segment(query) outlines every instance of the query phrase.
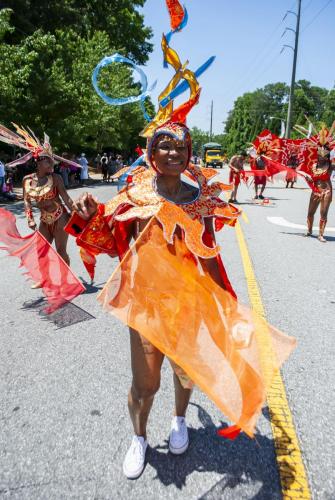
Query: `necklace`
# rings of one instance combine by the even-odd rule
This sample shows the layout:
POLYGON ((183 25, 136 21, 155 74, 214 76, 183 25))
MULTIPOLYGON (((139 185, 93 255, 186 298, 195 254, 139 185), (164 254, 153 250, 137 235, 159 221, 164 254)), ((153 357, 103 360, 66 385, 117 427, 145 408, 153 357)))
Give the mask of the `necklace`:
POLYGON ((36 187, 42 187, 47 184, 49 180, 49 176, 48 175, 42 176, 44 177, 39 177, 36 172, 35 174, 34 172, 33 177, 36 183, 36 187), (43 181, 45 182, 40 182, 43 181))
POLYGON ((320 176, 324 174, 329 168, 329 166, 323 166, 319 167, 318 164, 313 164, 312 167, 312 171, 315 176, 320 176))
POLYGON ((165 198, 169 199, 174 198, 174 199, 178 197, 181 191, 183 185, 181 180, 180 179, 180 184, 178 190, 174 193, 169 192, 163 189, 158 187, 157 180, 157 175, 154 180, 154 188, 156 192, 165 198))

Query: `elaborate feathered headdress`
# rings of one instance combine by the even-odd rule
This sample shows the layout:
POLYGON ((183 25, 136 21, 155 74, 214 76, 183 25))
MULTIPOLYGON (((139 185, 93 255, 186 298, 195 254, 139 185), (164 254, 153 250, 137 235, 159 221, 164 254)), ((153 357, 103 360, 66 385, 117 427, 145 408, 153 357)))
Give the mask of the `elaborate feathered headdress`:
POLYGON ((42 144, 32 130, 28 126, 27 129, 12 123, 16 130, 16 133, 8 129, 2 125, 0 125, 0 141, 1 141, 10 145, 15 146, 28 151, 24 156, 6 165, 9 166, 14 166, 25 163, 32 158, 37 159, 43 157, 47 157, 54 161, 61 161, 70 165, 73 165, 81 168, 81 166, 77 163, 54 154, 51 147, 48 135, 44 134, 44 139, 42 144))
POLYGON ((330 129, 327 129, 326 126, 322 126, 319 132, 312 123, 313 122, 309 122, 309 130, 302 126, 298 125, 297 124, 294 128, 300 133, 305 136, 308 141, 308 148, 313 150, 314 154, 316 154, 322 157, 330 156, 331 152, 335 153, 335 120, 330 129), (315 134, 311 135, 314 130, 315 134))

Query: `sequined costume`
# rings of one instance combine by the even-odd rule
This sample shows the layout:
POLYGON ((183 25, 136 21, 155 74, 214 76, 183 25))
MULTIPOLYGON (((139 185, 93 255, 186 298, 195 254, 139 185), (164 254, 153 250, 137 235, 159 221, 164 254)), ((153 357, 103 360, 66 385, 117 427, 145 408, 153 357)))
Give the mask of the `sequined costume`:
MULTIPOLYGON (((248 331, 243 334, 234 334, 234 324, 249 325, 254 332, 259 328, 251 314, 236 301, 236 296, 226 274, 213 233, 207 229, 206 220, 212 219, 216 230, 222 229, 224 225, 234 226, 240 213, 238 209, 222 200, 222 193, 232 187, 213 181, 217 171, 188 164, 186 173, 189 179, 199 186, 197 194, 191 202, 177 204, 162 197, 156 189, 157 174, 151 153, 151 145, 155 139, 155 135, 148 146, 148 155, 151 165, 149 169, 139 167, 132 175, 132 181, 111 200, 104 205, 100 204, 96 215, 88 222, 73 214, 66 229, 76 237, 77 243, 92 257, 104 252, 112 256, 119 256, 121 262, 98 298, 103 307, 139 333, 169 358, 184 387, 189 388, 195 383, 204 390, 225 414, 252 437, 257 417, 264 402, 266 389, 274 372, 286 358, 295 345, 293 340, 267 325, 270 354, 267 358, 269 365, 266 371, 257 352, 257 335, 248 331), (216 259, 224 287, 219 287, 203 268, 203 261, 216 259), (149 221, 143 231, 130 243, 136 233, 136 225, 141 221, 149 221), (254 387, 250 393, 250 383, 254 387)), ((156 130, 154 134, 172 135, 176 138, 187 129, 177 124, 167 124, 156 130)))
POLYGON ((24 190, 25 194, 26 210, 25 210, 28 223, 32 224, 34 221, 31 208, 32 202, 36 203, 38 205, 46 201, 52 202, 55 208, 52 211, 44 209, 40 206, 41 214, 40 221, 48 226, 48 230, 52 235, 57 225, 57 221, 61 218, 63 214, 68 214, 68 213, 65 207, 61 202, 59 196, 59 192, 55 183, 55 174, 48 175, 47 179, 47 183, 41 186, 36 185, 37 181, 36 175, 32 174, 24 178, 24 190), (32 186, 34 182, 36 186, 32 186))
POLYGON ((20 158, 8 164, 10 166, 14 166, 25 163, 33 158, 36 161, 38 169, 39 162, 42 162, 42 170, 38 170, 38 173, 26 176, 23 180, 23 191, 25 210, 29 228, 36 230, 36 225, 33 214, 32 207, 32 202, 36 203, 41 212, 41 216, 39 230, 49 243, 55 242, 56 250, 66 263, 69 264, 69 257, 66 250, 68 236, 63 229, 69 217, 69 215, 64 205, 71 211, 73 203, 66 190, 61 177, 52 173, 54 164, 57 160, 62 161, 63 164, 81 166, 70 160, 60 157, 53 152, 49 138, 45 133, 43 142, 39 140, 33 132, 29 129, 13 124, 16 130, 15 133, 0 124, 0 141, 18 147, 28 152, 20 158))
MULTIPOLYGON (((305 139, 300 139, 293 141, 298 147, 300 163, 297 171, 305 175, 305 178, 312 191, 309 202, 307 220, 307 236, 312 235, 314 216, 320 205, 319 240, 325 243, 324 232, 326 227, 329 208, 332 201, 332 190, 331 175, 334 168, 331 158, 335 153, 335 121, 329 130, 324 125, 315 135, 310 135, 310 131, 301 126, 295 126, 296 130, 305 135, 305 139)), ((310 123, 310 129, 316 128, 310 123)))
MULTIPOLYGON (((104 205, 100 204, 90 221, 83 220, 77 213, 73 215, 67 226, 67 231, 76 237, 77 244, 82 248, 86 268, 93 273, 95 257, 101 253, 119 257, 120 263, 97 298, 104 308, 130 328, 131 339, 142 339, 154 349, 150 354, 168 357, 185 390, 196 383, 238 427, 235 437, 242 428, 251 438, 273 375, 294 348, 295 341, 278 331, 239 303, 225 271, 215 239, 214 230, 219 231, 224 225, 234 226, 240 213, 236 207, 224 201, 222 194, 232 188, 214 180, 217 171, 190 164, 192 149, 190 132, 185 125, 186 116, 199 99, 200 89, 195 72, 186 68, 188 63, 182 64, 177 53, 169 46, 170 36, 163 35, 162 42, 164 61, 174 69, 175 73, 159 97, 158 113, 143 130, 142 135, 148 139, 147 152, 148 169, 142 166, 132 170, 125 187, 111 200, 104 205), (170 199, 162 195, 173 170, 174 181, 179 180, 179 191, 170 199), (174 110, 173 100, 182 87, 190 91, 189 99, 174 110)), ((129 395, 128 403, 138 417, 144 404, 149 404, 159 381, 159 372, 149 372, 145 387, 152 384, 151 377, 156 385, 148 397, 145 388, 141 392, 135 385, 148 362, 142 346, 131 351, 132 357, 133 383, 129 395)), ((133 425, 137 435, 145 434, 144 424, 139 433, 139 425, 134 416, 133 425)), ((145 423, 151 407, 147 406, 147 413, 141 417, 145 423)), ((177 2, 168 2, 169 12, 177 2)))

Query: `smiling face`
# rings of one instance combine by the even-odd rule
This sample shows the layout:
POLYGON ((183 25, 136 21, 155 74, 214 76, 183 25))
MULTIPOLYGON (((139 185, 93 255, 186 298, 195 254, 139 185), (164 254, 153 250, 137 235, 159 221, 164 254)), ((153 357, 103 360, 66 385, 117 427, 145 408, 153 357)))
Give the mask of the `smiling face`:
POLYGON ((180 141, 169 136, 165 135, 160 135, 153 147, 152 154, 153 163, 160 174, 171 176, 179 176, 187 167, 189 156, 189 150, 186 141, 180 141))

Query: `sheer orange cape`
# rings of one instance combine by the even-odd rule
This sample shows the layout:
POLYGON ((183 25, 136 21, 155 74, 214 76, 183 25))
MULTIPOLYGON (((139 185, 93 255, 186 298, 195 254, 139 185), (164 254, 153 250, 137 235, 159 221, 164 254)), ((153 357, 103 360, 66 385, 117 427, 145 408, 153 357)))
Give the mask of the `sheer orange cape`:
POLYGON ((266 393, 273 376, 295 346, 295 340, 285 335, 269 325, 261 318, 255 316, 251 311, 237 303, 231 294, 219 287, 202 269, 198 259, 188 250, 183 240, 175 236, 173 244, 168 244, 164 237, 161 225, 153 218, 145 230, 131 247, 109 280, 98 298, 104 309, 110 312, 124 323, 136 330, 185 371, 188 376, 205 392, 221 411, 252 438, 257 418, 265 401, 266 393), (233 330, 236 323, 248 325, 246 332, 238 334, 233 330))

